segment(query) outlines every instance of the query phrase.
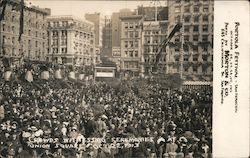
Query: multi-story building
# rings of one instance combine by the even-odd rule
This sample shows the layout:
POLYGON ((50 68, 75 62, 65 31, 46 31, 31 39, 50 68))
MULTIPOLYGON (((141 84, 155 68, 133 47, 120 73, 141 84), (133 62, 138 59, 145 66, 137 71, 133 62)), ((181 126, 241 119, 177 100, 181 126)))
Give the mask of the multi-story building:
POLYGON ((94 25, 95 42, 95 48, 96 54, 98 57, 98 61, 99 61, 103 46, 103 29, 105 25, 104 26, 105 22, 105 19, 103 15, 100 14, 102 13, 89 13, 85 14, 85 19, 93 23, 94 25))
POLYGON ((124 16, 120 18, 121 20, 121 57, 120 62, 121 62, 120 66, 122 74, 126 75, 127 73, 131 76, 139 76, 141 71, 142 71, 142 67, 141 62, 142 62, 141 55, 141 44, 142 26, 141 28, 142 20, 142 16, 138 15, 132 15, 130 16, 124 16))
POLYGON ((102 57, 106 56, 108 57, 112 57, 112 34, 111 17, 109 16, 105 16, 105 19, 103 31, 103 35, 102 39, 103 37, 102 43, 103 41, 103 47, 101 55, 102 57))
POLYGON ((167 66, 166 55, 166 47, 163 47, 161 45, 163 41, 167 38, 167 32, 168 24, 167 20, 163 20, 165 21, 145 21, 143 22, 142 41, 142 52, 143 68, 142 73, 145 75, 149 75, 153 72, 160 71, 163 73, 166 73, 167 66), (157 53, 159 53, 160 46, 161 48, 162 47, 160 56, 159 59, 156 59, 157 53))
POLYGON ((213 59, 213 20, 214 2, 209 0, 174 0, 168 2, 169 14, 169 31, 171 31, 175 25, 180 21, 182 25, 181 31, 174 36, 167 48, 168 55, 167 60, 168 62, 167 73, 180 73, 183 79, 190 80, 206 80, 208 81, 212 79, 212 75, 213 67, 212 63, 213 59))
POLYGON ((95 42, 94 29, 94 24, 91 22, 72 16, 51 16, 47 18, 48 26, 48 31, 49 41, 48 39, 49 47, 49 52, 48 56, 49 60, 55 63, 70 65, 74 65, 79 66, 95 64, 96 62, 95 42))
POLYGON ((121 41, 120 43, 121 37, 121 20, 120 18, 124 16, 129 16, 135 14, 135 12, 134 12, 129 9, 122 9, 118 12, 114 12, 111 17, 112 34, 112 48, 115 47, 120 47, 121 41))
POLYGON ((20 59, 21 56, 25 59, 36 60, 45 60, 48 52, 47 33, 47 27, 46 16, 50 15, 50 9, 45 9, 39 8, 35 6, 27 6, 25 3, 24 12, 24 18, 23 16, 24 21, 23 32, 20 42, 18 40, 19 36, 20 24, 20 1, 16 0, 9 0, 6 7, 4 19, 0 23, 0 56, 4 56, 6 57, 20 59))

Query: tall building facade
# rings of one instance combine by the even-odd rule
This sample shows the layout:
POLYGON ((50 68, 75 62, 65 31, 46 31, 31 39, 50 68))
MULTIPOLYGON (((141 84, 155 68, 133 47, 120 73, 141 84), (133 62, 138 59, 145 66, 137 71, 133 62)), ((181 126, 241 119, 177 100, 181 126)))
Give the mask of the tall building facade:
POLYGON ((142 54, 143 68, 142 73, 147 76, 147 75, 151 75, 152 73, 160 70, 162 73, 166 73, 167 65, 166 54, 167 56, 166 47, 161 46, 162 42, 166 39, 167 35, 168 31, 167 33, 168 24, 167 20, 163 20, 165 21, 145 21, 143 22, 142 41, 142 54), (160 56, 158 60, 156 58, 159 48, 162 47, 160 56))
POLYGON ((141 46, 142 30, 142 26, 141 28, 142 22, 142 16, 136 15, 132 15, 130 16, 124 16, 120 18, 121 20, 121 50, 120 67, 122 74, 124 74, 125 77, 127 73, 130 76, 139 76, 142 71, 142 67, 141 63, 142 61, 141 54, 141 50, 142 44, 141 46))
POLYGON ((49 41, 48 39, 49 47, 49 52, 48 56, 49 60, 55 63, 61 64, 81 66, 96 64, 95 40, 94 31, 94 24, 88 21, 72 16, 51 16, 47 18, 48 26, 48 31, 49 41))
POLYGON ((47 31, 47 26, 46 17, 50 15, 50 9, 45 9, 34 6, 27 6, 25 3, 24 12, 24 21, 23 32, 20 42, 18 40, 19 36, 20 24, 20 1, 16 0, 9 0, 6 7, 4 19, 0 23, 0 56, 4 56, 13 59, 20 59, 22 56, 24 59, 37 60, 45 60, 48 52, 47 31))
POLYGON ((103 31, 103 35, 102 39, 103 37, 102 43, 103 41, 103 47, 101 55, 103 58, 103 56, 112 57, 112 27, 111 18, 112 17, 108 16, 103 17, 105 18, 103 31))
POLYGON ((135 12, 134 12, 129 9, 122 9, 118 12, 114 12, 111 17, 112 27, 112 47, 116 47, 114 48, 120 47, 121 41, 120 43, 121 37, 121 20, 120 18, 124 16, 129 16, 135 14, 135 12))
POLYGON ((181 31, 174 36, 167 48, 168 55, 167 60, 168 62, 167 73, 180 73, 184 80, 201 80, 208 81, 212 80, 213 64, 212 65, 213 57, 213 22, 214 2, 209 0, 174 0, 168 2, 169 12, 169 31, 171 31, 175 25, 180 21, 182 25, 181 31))
POLYGON ((98 63, 99 61, 100 57, 103 47, 103 31, 105 23, 105 19, 103 15, 100 14, 102 13, 87 13, 89 14, 85 14, 85 19, 93 23, 94 25, 95 42, 95 48, 96 54, 98 58, 98 63))

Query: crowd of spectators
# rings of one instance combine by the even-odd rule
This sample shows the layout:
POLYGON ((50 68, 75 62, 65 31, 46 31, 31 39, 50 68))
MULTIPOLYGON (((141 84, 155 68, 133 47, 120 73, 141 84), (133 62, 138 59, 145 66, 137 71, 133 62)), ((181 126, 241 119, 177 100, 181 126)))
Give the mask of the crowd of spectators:
POLYGON ((140 91, 145 90, 136 85, 136 81, 123 81, 118 86, 113 87, 103 82, 98 82, 90 84, 81 84, 75 87, 73 82, 70 86, 62 86, 66 82, 55 80, 44 81, 40 80, 33 83, 18 80, 6 82, 1 79, 0 84, 0 157, 84 157, 102 158, 109 157, 114 158, 122 157, 127 158, 131 157, 140 158, 152 157, 187 158, 206 158, 211 157, 212 149, 212 90, 181 90, 164 88, 160 85, 147 83, 144 87, 147 87, 145 91, 146 95, 141 95, 140 91), (96 148, 92 142, 87 142, 87 138, 102 138, 107 143, 113 143, 111 138, 138 138, 141 137, 151 137, 154 141, 142 142, 136 147, 111 148, 107 146, 101 145, 96 148), (48 148, 41 144, 35 147, 32 144, 34 140, 48 140, 52 138, 53 140, 48 148), (56 143, 62 143, 69 138, 76 140, 81 140, 73 142, 74 146, 66 147, 62 145, 56 145, 56 143))

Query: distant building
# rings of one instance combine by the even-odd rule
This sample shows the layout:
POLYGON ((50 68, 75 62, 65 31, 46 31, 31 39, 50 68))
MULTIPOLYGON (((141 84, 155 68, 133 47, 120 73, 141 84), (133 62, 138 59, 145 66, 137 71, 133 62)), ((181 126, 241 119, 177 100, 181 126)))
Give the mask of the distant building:
POLYGON ((103 47, 101 55, 103 58, 103 56, 112 57, 112 28, 111 17, 109 16, 105 16, 105 19, 103 31, 103 35, 102 39, 103 37, 102 43, 103 41, 103 47))
POLYGON ((35 6, 27 6, 25 3, 24 14, 24 27, 22 37, 20 42, 18 41, 20 24, 20 1, 16 0, 9 0, 6 7, 4 19, 0 23, 0 56, 9 57, 13 59, 20 59, 22 56, 24 59, 39 60, 46 60, 46 55, 47 57, 48 50, 47 26, 46 17, 50 15, 50 9, 45 9, 39 8, 35 6))
POLYGON ((208 81, 212 80, 213 66, 213 22, 214 2, 210 0, 176 0, 168 2, 169 14, 169 25, 168 30, 171 31, 175 25, 180 21, 183 25, 181 31, 174 36, 167 48, 168 55, 167 59, 168 63, 167 73, 179 73, 183 75, 183 79, 188 80, 203 80, 208 81))
POLYGON ((72 16, 51 16, 47 18, 48 23, 49 49, 49 54, 48 56, 49 60, 55 63, 61 64, 81 66, 86 65, 96 64, 95 40, 94 31, 94 24, 88 21, 72 16))
POLYGON ((141 47, 142 49, 141 42, 142 29, 141 25, 142 21, 142 16, 136 15, 132 15, 128 16, 124 16, 120 18, 121 20, 121 53, 120 66, 121 72, 125 77, 126 75, 133 76, 139 76, 140 73, 142 68, 141 61, 141 47))
POLYGON ((95 42, 95 48, 96 46, 95 50, 98 57, 99 59, 102 51, 103 45, 103 31, 105 24, 105 19, 103 15, 100 14, 102 13, 88 13, 86 14, 85 15, 85 19, 93 23, 94 25, 95 42))
POLYGON ((114 12, 111 17, 111 19, 112 25, 111 23, 112 29, 112 47, 120 47, 121 41, 120 43, 121 37, 121 20, 120 18, 124 16, 127 16, 135 14, 135 12, 134 12, 129 9, 122 9, 118 12, 114 12))

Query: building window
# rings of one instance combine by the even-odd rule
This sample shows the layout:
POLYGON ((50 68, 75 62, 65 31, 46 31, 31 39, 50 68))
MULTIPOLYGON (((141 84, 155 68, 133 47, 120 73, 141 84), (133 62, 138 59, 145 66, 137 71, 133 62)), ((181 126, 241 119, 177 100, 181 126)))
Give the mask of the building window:
POLYGON ((208 15, 203 15, 203 22, 208 22, 208 15))
POLYGON ((128 57, 128 53, 129 52, 125 51, 124 52, 125 57, 128 57))
POLYGON ((177 62, 181 59, 179 57, 175 57, 175 61, 177 62))
POLYGON ((206 74, 207 72, 207 68, 206 67, 202 67, 202 72, 206 74))
POLYGON ((153 52, 157 52, 158 51, 158 47, 157 46, 153 46, 153 52))
POLYGON ((138 31, 135 31, 135 36, 136 38, 140 36, 137 35, 139 35, 138 31))
POLYGON ((207 61, 208 60, 208 56, 206 55, 202 55, 202 57, 203 61, 207 61))
POLYGON ((15 37, 12 37, 12 44, 15 44, 15 37))
POLYGON ((198 61, 198 56, 196 55, 193 56, 193 61, 196 61, 194 62, 198 61))
POLYGON ((145 43, 148 44, 150 43, 150 37, 145 37, 145 43))
POLYGON ((193 47, 193 51, 196 52, 198 52, 198 45, 194 45, 193 47))
POLYGON ((185 18, 184 16, 184 22, 190 22, 190 16, 186 16, 185 18))
POLYGON ((130 47, 133 48, 134 47, 133 42, 134 41, 129 41, 130 47))
POLYGON ((199 12, 199 6, 197 5, 195 7, 194 5, 193 11, 196 12, 194 13, 199 12))
POLYGON ((125 27, 126 30, 128 27, 128 23, 124 23, 125 27))
POLYGON ((135 57, 138 57, 138 51, 135 51, 135 57))
POLYGON ((133 57, 133 51, 129 51, 129 57, 133 57))
POLYGON ((133 23, 129 23, 129 28, 132 29, 133 27, 133 23))
POLYGON ((138 41, 134 41, 134 45, 137 49, 138 47, 138 41))
POLYGON ((199 41, 199 36, 197 35, 193 35, 193 41, 199 41))
POLYGON ((203 51, 206 52, 208 51, 208 47, 209 46, 205 45, 203 46, 202 47, 203 51))
POLYGON ((66 30, 62 30, 62 35, 63 37, 67 36, 67 31, 66 30))
POLYGON ((129 33, 129 37, 132 38, 133 38, 133 31, 130 31, 129 33))
POLYGON ((184 37, 184 41, 189 41, 189 35, 185 35, 184 37))
POLYGON ((189 52, 189 48, 188 45, 184 45, 183 49, 184 49, 185 52, 189 52))
POLYGON ((12 26, 12 33, 15 33, 15 28, 16 27, 12 26))
POLYGON ((208 25, 203 25, 203 32, 208 32, 208 25))
POLYGON ((203 6, 203 12, 208 12, 209 10, 209 6, 207 5, 205 6, 203 6))
POLYGON ((180 8, 181 7, 177 6, 175 8, 175 13, 179 13, 180 12, 180 8))
POLYGON ((193 73, 197 73, 197 67, 193 67, 193 73))
POLYGON ((127 48, 128 48, 128 41, 124 41, 124 47, 127 48))
POLYGON ((184 26, 184 32, 189 32, 189 26, 184 26))
POLYGON ((180 16, 176 16, 175 19, 175 21, 176 23, 180 22, 180 16))
POLYGON ((2 31, 5 31, 5 24, 2 24, 2 31))
POLYGON ((194 25, 193 28, 193 32, 198 32, 199 30, 199 25, 194 25))
POLYGON ((194 22, 199 22, 199 16, 194 16, 194 22))
POLYGON ((190 7, 189 6, 185 6, 184 9, 185 14, 186 13, 190 12, 190 7))
POLYGON ((179 47, 175 47, 175 52, 179 52, 180 50, 180 48, 179 47))
POLYGON ((65 39, 61 39, 61 45, 66 45, 67 44, 67 40, 65 39))
POLYGON ((125 38, 128 38, 128 32, 126 31, 124 32, 125 38))
POLYGON ((208 35, 202 35, 202 40, 203 42, 207 42, 208 40, 208 35))

